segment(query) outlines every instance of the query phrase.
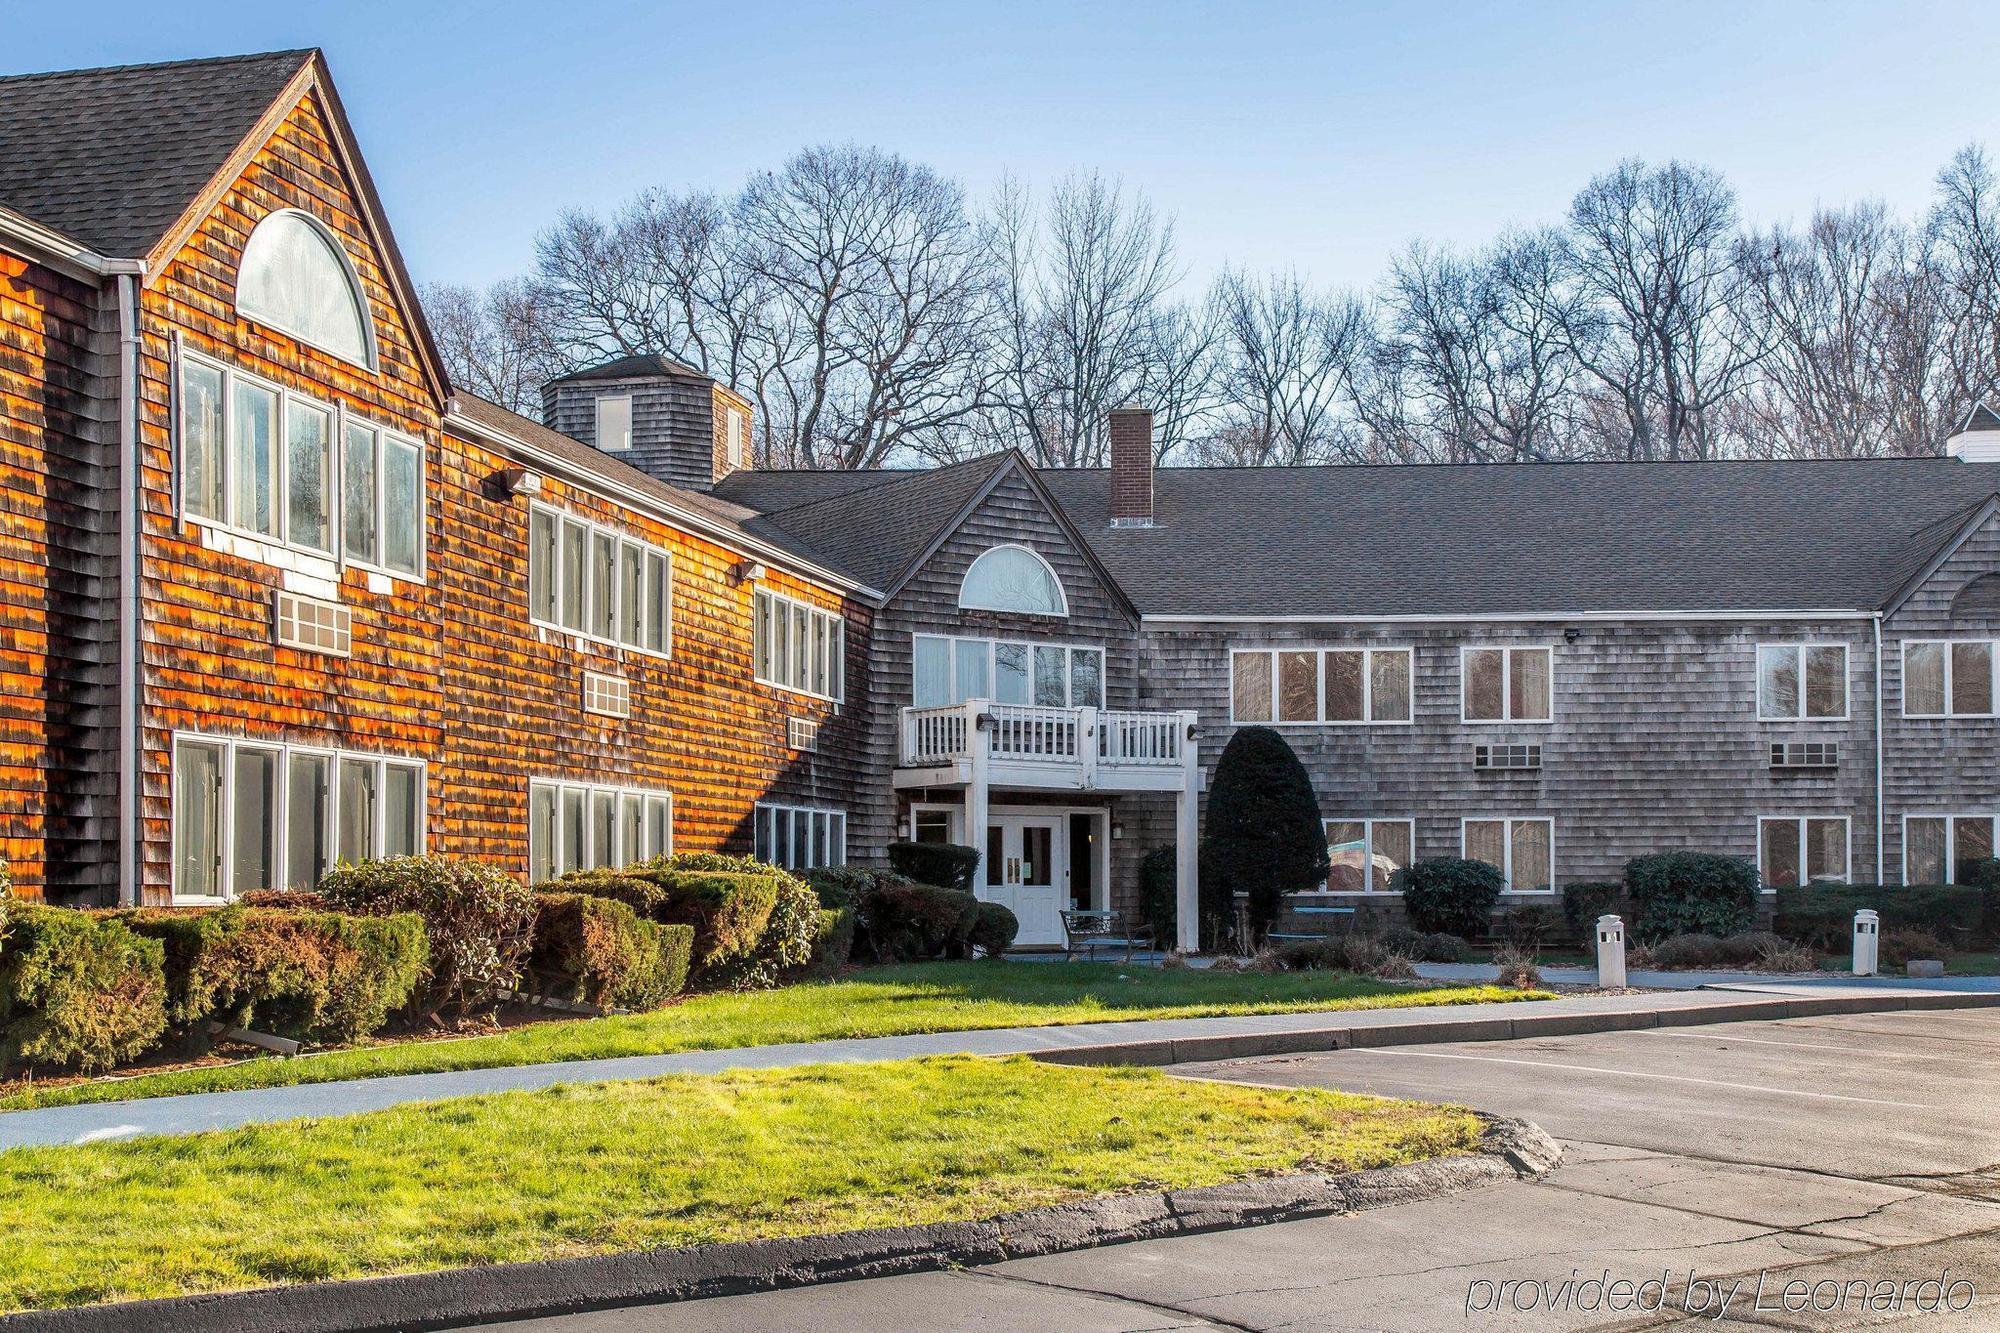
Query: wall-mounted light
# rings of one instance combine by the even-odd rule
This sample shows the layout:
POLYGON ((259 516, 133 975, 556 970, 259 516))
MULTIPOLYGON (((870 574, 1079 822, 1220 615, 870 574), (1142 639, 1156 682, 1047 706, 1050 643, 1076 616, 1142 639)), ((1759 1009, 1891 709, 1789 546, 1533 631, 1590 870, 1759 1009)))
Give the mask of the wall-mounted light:
POLYGON ((768 572, 765 564, 752 560, 744 560, 732 566, 730 572, 732 579, 738 584, 765 579, 768 572))
POLYGON ((502 490, 507 494, 515 496, 538 496, 542 493, 543 479, 540 474, 522 467, 508 467, 500 473, 498 479, 502 490))
POLYGON ((1581 630, 1573 625, 1564 629, 1563 636, 1566 643, 1575 643, 1581 638, 1581 630))

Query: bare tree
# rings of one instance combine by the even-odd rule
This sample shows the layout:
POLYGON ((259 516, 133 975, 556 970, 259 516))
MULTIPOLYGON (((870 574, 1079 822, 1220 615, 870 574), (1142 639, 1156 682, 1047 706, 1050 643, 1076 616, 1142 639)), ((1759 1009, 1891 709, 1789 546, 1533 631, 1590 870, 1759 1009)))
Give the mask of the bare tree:
POLYGON ((1990 398, 2000 386, 2000 185, 1981 145, 1970 145, 1960 150, 1937 177, 1938 196, 1926 224, 1940 270, 1950 387, 1943 407, 1945 416, 1961 422, 1973 404, 1990 398))
POLYGON ((1351 406, 1357 367, 1369 343, 1370 318, 1363 304, 1352 296, 1311 291, 1296 274, 1274 274, 1262 280, 1231 269, 1218 278, 1212 296, 1226 358, 1224 378, 1227 423, 1207 447, 1211 456, 1245 464, 1300 464, 1357 455, 1351 406))
POLYGON ((553 332, 561 322, 532 284, 520 279, 506 279, 482 291, 463 286, 433 285, 423 289, 419 297, 453 385, 522 414, 539 415, 539 388, 547 379, 570 368, 553 332))

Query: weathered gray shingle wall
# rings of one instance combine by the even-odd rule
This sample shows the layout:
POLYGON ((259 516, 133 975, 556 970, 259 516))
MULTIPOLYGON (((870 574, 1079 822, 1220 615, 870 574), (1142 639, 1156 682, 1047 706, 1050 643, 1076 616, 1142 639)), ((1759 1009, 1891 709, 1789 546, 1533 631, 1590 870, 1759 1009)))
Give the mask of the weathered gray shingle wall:
POLYGON ((632 400, 632 448, 608 453, 670 484, 699 489, 709 488, 714 482, 715 432, 712 389, 706 381, 681 377, 653 376, 631 379, 561 381, 545 390, 544 425, 596 447, 596 401, 601 397, 630 396, 632 400))

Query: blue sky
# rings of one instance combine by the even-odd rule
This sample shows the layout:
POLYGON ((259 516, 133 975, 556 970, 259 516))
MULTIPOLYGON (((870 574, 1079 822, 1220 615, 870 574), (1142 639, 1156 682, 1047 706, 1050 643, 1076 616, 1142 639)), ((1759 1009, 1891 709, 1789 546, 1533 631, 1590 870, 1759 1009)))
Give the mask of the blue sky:
POLYGON ((323 46, 418 280, 484 282, 525 268, 536 232, 565 204, 607 209, 645 185, 730 187, 807 141, 854 139, 932 163, 982 196, 1006 170, 1041 183, 1081 166, 1121 177, 1178 219, 1184 265, 1199 279, 1226 262, 1297 268, 1323 283, 1367 283, 1409 237, 1476 244, 1508 223, 1555 219, 1581 182, 1626 155, 1698 159, 1724 170, 1757 222, 1804 217, 1816 204, 1876 196, 1905 211, 1922 207, 1936 169, 1966 141, 2000 142, 1992 53, 2000 47, 2000 6, 1989 4, 1546 3, 1314 4, 1053 3, 609 4, 588 0, 214 4, 183 0, 167 23, 158 5, 102 0, 90 5, 9 5, 1 67, 13 72, 311 45, 323 46))

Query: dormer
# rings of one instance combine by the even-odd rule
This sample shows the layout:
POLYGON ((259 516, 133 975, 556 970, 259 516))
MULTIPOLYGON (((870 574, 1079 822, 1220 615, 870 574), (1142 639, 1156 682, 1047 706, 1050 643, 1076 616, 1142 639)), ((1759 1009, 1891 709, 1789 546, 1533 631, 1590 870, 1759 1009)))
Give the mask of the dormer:
POLYGON ((693 367, 664 356, 636 355, 619 358, 548 381, 542 388, 544 422, 553 429, 583 441, 670 484, 705 490, 732 471, 752 465, 752 410, 749 401, 693 367))
POLYGON ((2000 462, 2000 416, 1983 402, 1974 405, 1960 429, 1945 441, 1945 454, 1961 461, 1982 463, 2000 462))

